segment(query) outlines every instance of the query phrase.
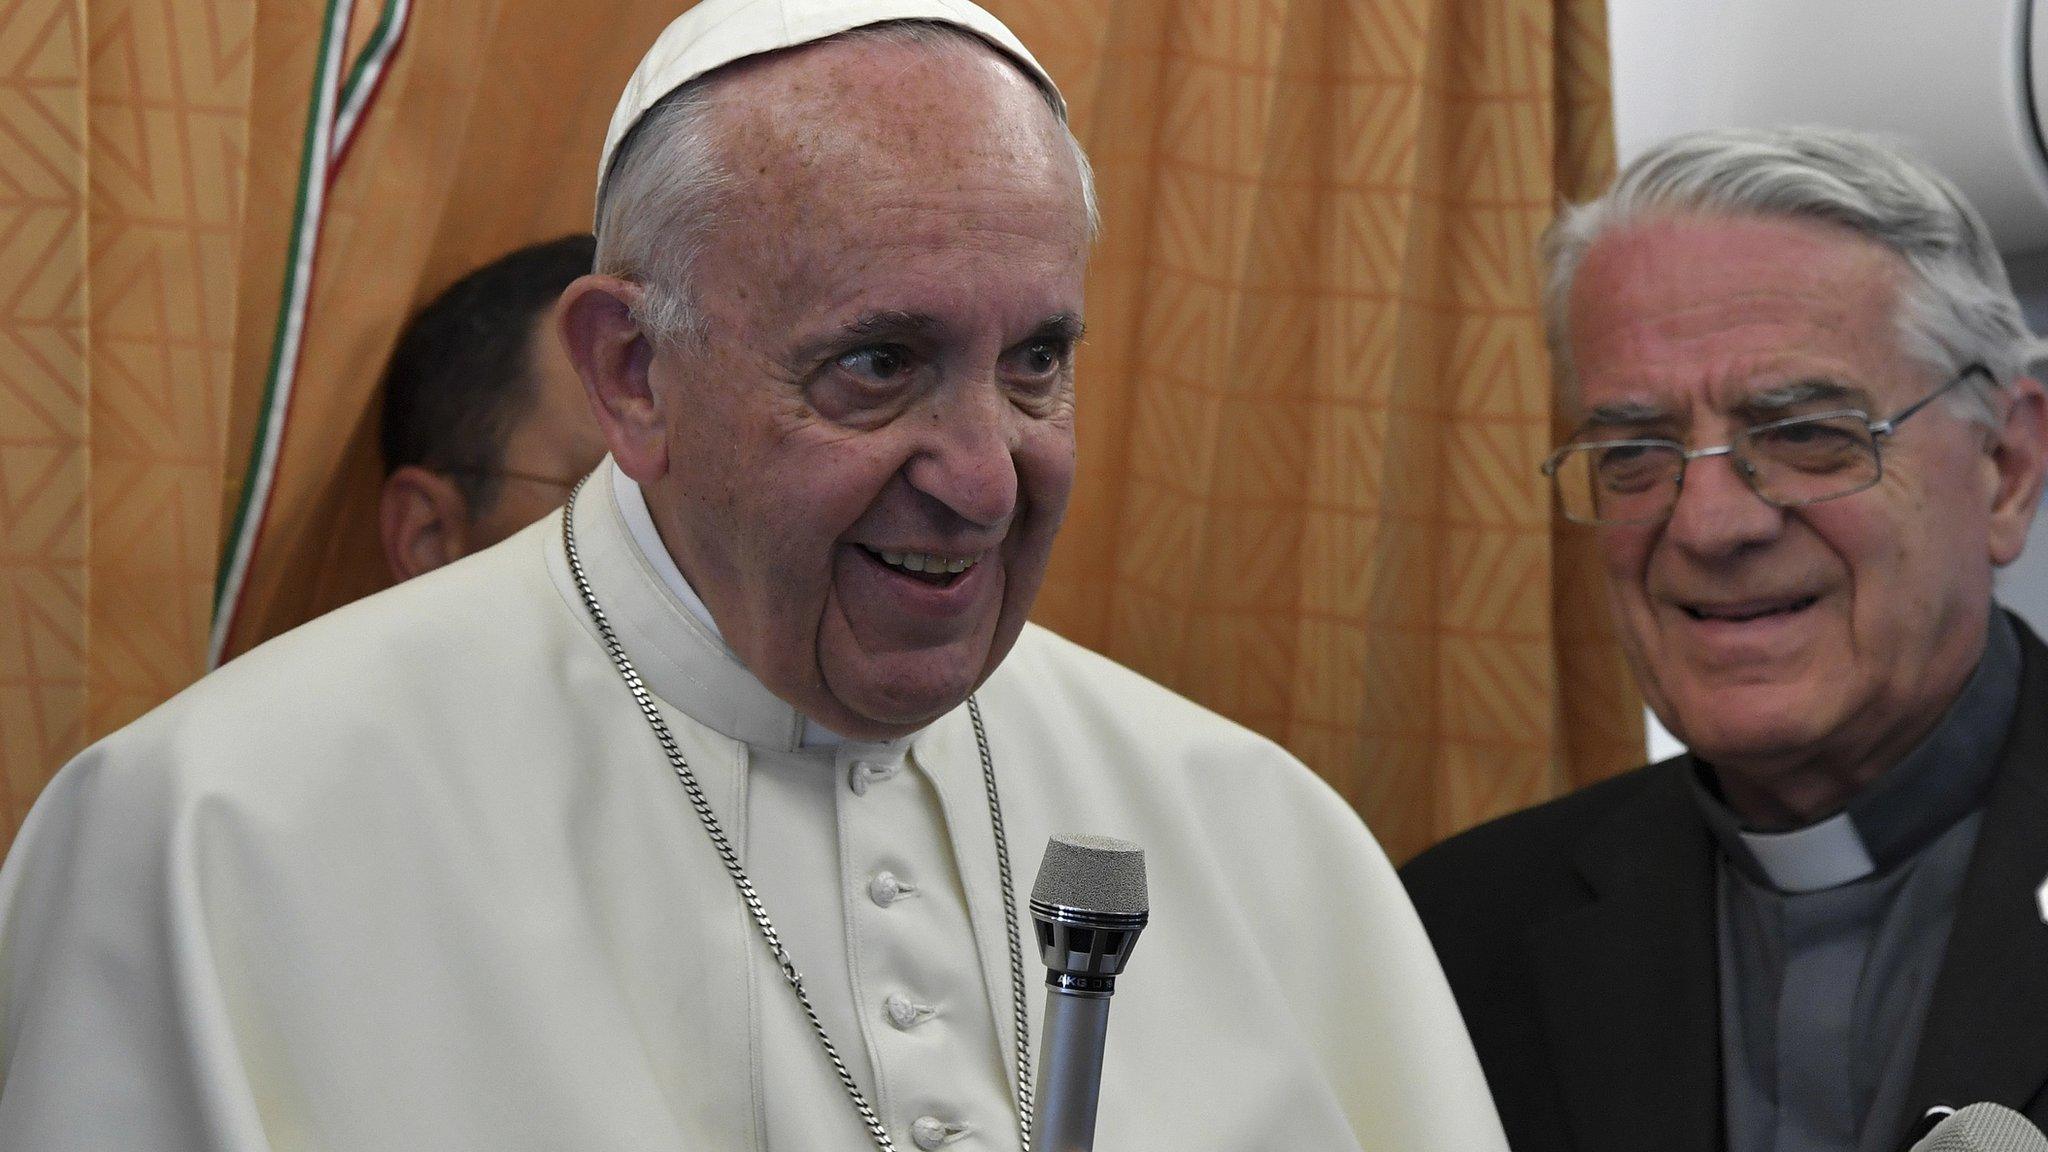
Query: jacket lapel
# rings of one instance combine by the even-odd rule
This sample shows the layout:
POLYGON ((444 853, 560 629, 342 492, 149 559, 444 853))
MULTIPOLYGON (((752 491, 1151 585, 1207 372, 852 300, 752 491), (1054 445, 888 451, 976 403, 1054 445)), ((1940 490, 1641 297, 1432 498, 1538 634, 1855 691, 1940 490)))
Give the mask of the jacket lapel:
POLYGON ((1527 939, 1542 1017, 1577 1152, 1635 1152, 1648 1147, 1673 1152, 1714 1152, 1720 1147, 1719 1006, 1714 926, 1714 847, 1686 792, 1687 758, 1654 769, 1658 777, 1581 841, 1574 861, 1592 892, 1592 902, 1530 929, 1527 939))
POLYGON ((1929 1107, 1991 1101, 2024 1111, 2048 1083, 2048 928, 2036 893, 2048 878, 2048 650, 2021 625, 2024 664, 2017 716, 2002 756, 1929 1009, 1900 1133, 1929 1107))

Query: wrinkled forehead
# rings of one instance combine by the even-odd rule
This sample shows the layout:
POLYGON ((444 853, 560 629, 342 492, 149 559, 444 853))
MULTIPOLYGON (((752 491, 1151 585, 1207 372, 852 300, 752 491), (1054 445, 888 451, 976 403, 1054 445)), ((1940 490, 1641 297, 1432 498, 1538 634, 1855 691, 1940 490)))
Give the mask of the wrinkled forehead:
POLYGON ((1774 389, 1805 377, 1842 379, 1875 389, 1912 368, 1906 363, 1901 306, 1909 269, 1895 252, 1846 229, 1816 221, 1758 216, 1671 216, 1631 224, 1601 238, 1588 250, 1571 290, 1568 348, 1575 385, 1569 409, 1630 399, 1692 397, 1722 410, 1753 391, 1774 389))
POLYGON ((935 54, 897 46, 857 43, 819 46, 736 79, 718 117, 719 151, 733 177, 720 196, 719 223, 705 236, 703 274, 731 287, 744 281, 761 306, 879 308, 959 317, 968 300, 1005 301, 1037 323, 1053 312, 1073 312, 1088 238, 1086 199, 1056 119, 1014 69, 983 52, 935 54))
POLYGON ((1072 167, 1059 122, 1031 81, 993 50, 965 41, 911 44, 857 40, 828 42, 748 61, 718 86, 707 107, 725 166, 739 187, 752 182, 831 200, 831 183, 850 179, 868 185, 916 175, 919 180, 945 179, 965 185, 1072 167))

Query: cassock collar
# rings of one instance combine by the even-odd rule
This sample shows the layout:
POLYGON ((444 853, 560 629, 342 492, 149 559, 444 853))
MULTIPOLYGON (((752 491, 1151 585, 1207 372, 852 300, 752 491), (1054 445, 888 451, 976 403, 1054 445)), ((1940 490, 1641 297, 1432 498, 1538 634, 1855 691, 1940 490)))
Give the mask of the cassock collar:
POLYGON ((669 589, 690 612, 713 636, 723 642, 722 634, 708 608, 683 576, 661 538, 648 509, 641 488, 613 461, 608 461, 608 470, 615 500, 630 534, 644 557, 669 589))
MULTIPOLYGON (((622 645, 650 690, 662 700, 721 734, 754 746, 785 751, 850 742, 811 721, 763 685, 725 644, 707 608, 682 576, 654 528, 638 486, 608 458, 579 493, 575 504, 578 548, 585 572, 622 645)), ((558 534, 550 534, 549 567, 575 615, 589 622, 568 570, 558 534)), ((917 733, 883 744, 861 746, 902 753, 923 734, 917 733)))
POLYGON ((1694 760, 1693 796, 1727 859, 1755 883, 1789 894, 1817 891, 1856 881, 1907 860, 1983 802, 2018 705, 2021 652, 2016 630, 2003 611, 1994 606, 1980 663, 1936 728, 1910 753, 1839 812, 1803 828, 1766 834, 1745 829, 1720 795, 1707 764, 1694 760))
MULTIPOLYGON (((612 460, 608 469, 615 499, 630 534, 642 555, 665 585, 704 628, 723 645, 723 636, 707 606, 682 574, 663 541, 647 507, 642 489, 612 460)), ((845 738, 805 716, 801 745, 807 748, 831 748, 845 742, 845 738)))

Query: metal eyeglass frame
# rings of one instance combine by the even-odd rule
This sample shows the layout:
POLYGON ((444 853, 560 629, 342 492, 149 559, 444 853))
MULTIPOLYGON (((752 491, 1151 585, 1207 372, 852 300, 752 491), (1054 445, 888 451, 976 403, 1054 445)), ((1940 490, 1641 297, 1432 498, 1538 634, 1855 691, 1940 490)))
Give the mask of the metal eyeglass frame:
POLYGON ((543 484, 560 488, 566 491, 575 487, 582 477, 560 478, 516 469, 457 466, 433 469, 444 473, 471 476, 482 478, 512 479, 543 484))
POLYGON ((1883 445, 1907 419, 1965 381, 1980 375, 1995 383, 1996 377, 1983 363, 1972 363, 1935 389, 1886 420, 1873 421, 1861 409, 1841 409, 1785 418, 1741 430, 1729 443, 1692 450, 1677 441, 1660 438, 1626 439, 1565 444, 1539 466, 1543 475, 1549 479, 1562 507, 1562 494, 1557 492, 1556 473, 1568 455, 1598 447, 1669 447, 1679 451, 1679 466, 1671 486, 1671 498, 1660 514, 1653 517, 1581 520, 1566 514, 1572 522, 1594 526, 1661 523, 1674 512, 1689 464, 1696 459, 1728 455, 1736 473, 1758 498, 1777 508, 1808 506, 1865 491, 1880 482, 1884 473, 1883 445), (1877 467, 1868 481, 1842 491, 1800 500, 1777 500, 1760 489, 1755 466, 1735 449, 1754 435, 1796 424, 1839 418, 1850 415, 1863 420, 1871 437, 1871 451, 1877 467))

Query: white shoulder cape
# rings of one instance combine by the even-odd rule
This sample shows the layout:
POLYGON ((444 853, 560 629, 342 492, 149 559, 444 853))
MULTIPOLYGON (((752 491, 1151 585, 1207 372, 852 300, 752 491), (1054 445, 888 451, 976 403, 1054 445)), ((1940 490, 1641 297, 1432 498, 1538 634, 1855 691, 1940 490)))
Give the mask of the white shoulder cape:
MULTIPOLYGON (((333 1151, 775 1149, 773 1102, 763 1098, 758 1038, 791 1020, 785 989, 656 744, 597 642, 562 564, 559 514, 487 553, 339 611, 248 654, 75 759, 46 790, 0 873, 0 1148, 44 1151, 329 1149, 333 1151)), ((980 692, 1021 890, 1051 832, 1094 832, 1141 842, 1148 855, 1153 914, 1114 1002, 1097 1147, 1121 1152, 1276 1149, 1505 1152, 1499 1125, 1454 1002, 1393 870, 1349 807, 1276 745, 1036 627, 980 692)), ((736 667, 635 553, 605 485, 589 485, 577 508, 591 578, 718 810, 743 812, 748 750, 794 746, 802 720, 736 667)), ((961 708, 910 740, 907 755, 936 781, 992 1002, 983 1006, 1007 1045, 1011 1003, 1000 901, 973 734, 961 708)), ((1014 1148, 1014 1130, 976 1130, 958 1149, 1014 1148)), ((1033 1024, 1042 995, 1025 925, 1033 1024)), ((849 1105, 844 1150, 866 1144, 849 1105)))

